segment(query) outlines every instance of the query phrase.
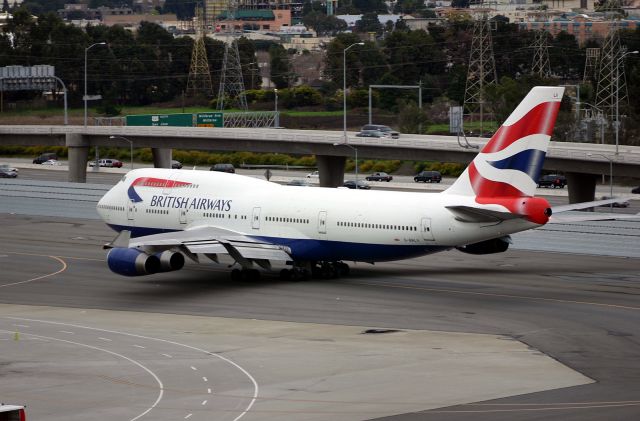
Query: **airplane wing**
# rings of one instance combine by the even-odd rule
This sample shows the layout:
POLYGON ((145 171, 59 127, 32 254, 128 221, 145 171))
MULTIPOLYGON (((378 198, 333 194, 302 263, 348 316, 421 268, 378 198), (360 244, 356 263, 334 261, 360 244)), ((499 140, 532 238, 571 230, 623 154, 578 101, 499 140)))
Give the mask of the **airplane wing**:
POLYGON ((235 231, 213 226, 198 226, 183 231, 179 231, 149 235, 130 239, 130 231, 123 231, 110 243, 105 245, 104 248, 122 247, 127 248, 139 248, 151 253, 176 247, 186 251, 192 256, 198 253, 207 254, 228 254, 235 259, 273 260, 282 261, 291 260, 289 250, 285 247, 258 240, 254 238, 235 231))

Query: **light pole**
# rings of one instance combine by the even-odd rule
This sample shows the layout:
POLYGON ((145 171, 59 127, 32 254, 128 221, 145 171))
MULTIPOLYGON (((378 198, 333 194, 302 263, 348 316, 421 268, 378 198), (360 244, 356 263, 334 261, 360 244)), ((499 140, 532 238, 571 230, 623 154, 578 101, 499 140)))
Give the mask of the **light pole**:
POLYGON ((121 139, 127 141, 130 145, 130 160, 131 170, 135 169, 134 168, 133 159, 133 141, 132 141, 129 139, 122 136, 112 136, 108 137, 113 140, 114 139, 121 139))
MULTIPOLYGON (((609 161, 610 169, 610 177, 609 181, 610 187, 610 193, 609 198, 613 200, 613 190, 612 183, 613 175, 612 171, 613 167, 613 160, 607 156, 603 154, 597 153, 588 153, 587 156, 601 156, 609 161)), ((613 204, 614 203, 610 203, 610 208, 612 211, 613 204)))
POLYGON ((619 69, 622 61, 625 56, 632 54, 638 54, 638 50, 635 51, 627 52, 619 57, 616 61, 616 111, 615 134, 615 155, 617 156, 619 152, 618 147, 619 149, 619 123, 620 125, 619 118, 619 69))
POLYGON ((275 100, 275 127, 278 128, 280 127, 279 123, 278 104, 278 89, 276 88, 274 88, 275 100))
POLYGON ((357 147, 355 147, 347 143, 335 143, 332 145, 337 146, 346 146, 353 150, 355 153, 355 176, 356 190, 358 187, 358 154, 357 147))
POLYGON ((351 48, 357 45, 363 46, 365 42, 358 42, 360 43, 355 43, 348 46, 343 50, 343 133, 345 145, 348 141, 347 136, 347 128, 346 105, 346 52, 351 48))
MULTIPOLYGON (((100 43, 95 43, 86 48, 84 54, 84 98, 83 96, 84 104, 84 126, 86 129, 87 123, 87 100, 88 102, 87 93, 87 54, 89 50, 93 47, 97 45, 106 45, 106 42, 98 42, 100 43)), ((97 161, 96 163, 97 166, 97 161)), ((97 156, 96 159, 97 160, 97 156)))

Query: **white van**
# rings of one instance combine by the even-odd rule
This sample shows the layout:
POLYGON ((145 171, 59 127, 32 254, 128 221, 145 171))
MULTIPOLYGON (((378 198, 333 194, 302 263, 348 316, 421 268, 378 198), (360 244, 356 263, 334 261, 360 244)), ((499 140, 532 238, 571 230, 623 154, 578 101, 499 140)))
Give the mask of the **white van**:
POLYGON ((0 421, 26 421, 25 407, 20 405, 10 405, 0 404, 0 421))

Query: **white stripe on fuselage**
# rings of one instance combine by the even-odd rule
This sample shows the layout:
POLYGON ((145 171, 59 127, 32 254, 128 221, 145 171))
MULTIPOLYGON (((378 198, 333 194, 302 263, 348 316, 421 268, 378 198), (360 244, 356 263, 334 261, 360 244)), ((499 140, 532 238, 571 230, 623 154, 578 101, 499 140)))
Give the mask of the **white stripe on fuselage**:
POLYGON ((437 193, 420 193, 290 186, 285 186, 241 175, 215 172, 157 169, 138 169, 130 172, 100 200, 98 207, 99 215, 110 225, 175 230, 182 230, 197 226, 208 225, 224 228, 251 236, 293 239, 312 239, 365 244, 447 246, 464 245, 524 230, 536 226, 526 221, 516 219, 496 224, 478 224, 458 221, 444 206, 457 205, 480 207, 506 212, 500 205, 478 205, 470 196, 444 195, 437 193), (169 188, 149 186, 135 186, 136 193, 142 198, 141 202, 131 203, 126 193, 133 181, 141 177, 152 177, 188 183, 192 186, 169 188), (429 232, 423 232, 425 218, 429 223, 429 232), (126 211, 132 204, 133 212, 126 211))

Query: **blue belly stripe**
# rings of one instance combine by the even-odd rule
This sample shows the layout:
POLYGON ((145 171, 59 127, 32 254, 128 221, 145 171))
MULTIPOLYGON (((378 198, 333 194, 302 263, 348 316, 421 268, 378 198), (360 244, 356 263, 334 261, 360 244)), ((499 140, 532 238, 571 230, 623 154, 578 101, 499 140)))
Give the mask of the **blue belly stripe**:
MULTIPOLYGON (((447 246, 425 245, 402 245, 378 244, 347 242, 326 240, 304 239, 286 238, 248 235, 253 238, 272 244, 289 247, 293 260, 336 261, 340 260, 369 262, 398 260, 416 257, 443 251, 452 248, 447 246)), ((130 230, 132 238, 161 233, 174 232, 178 230, 140 227, 131 227, 119 225, 109 224, 114 231, 130 230)))

